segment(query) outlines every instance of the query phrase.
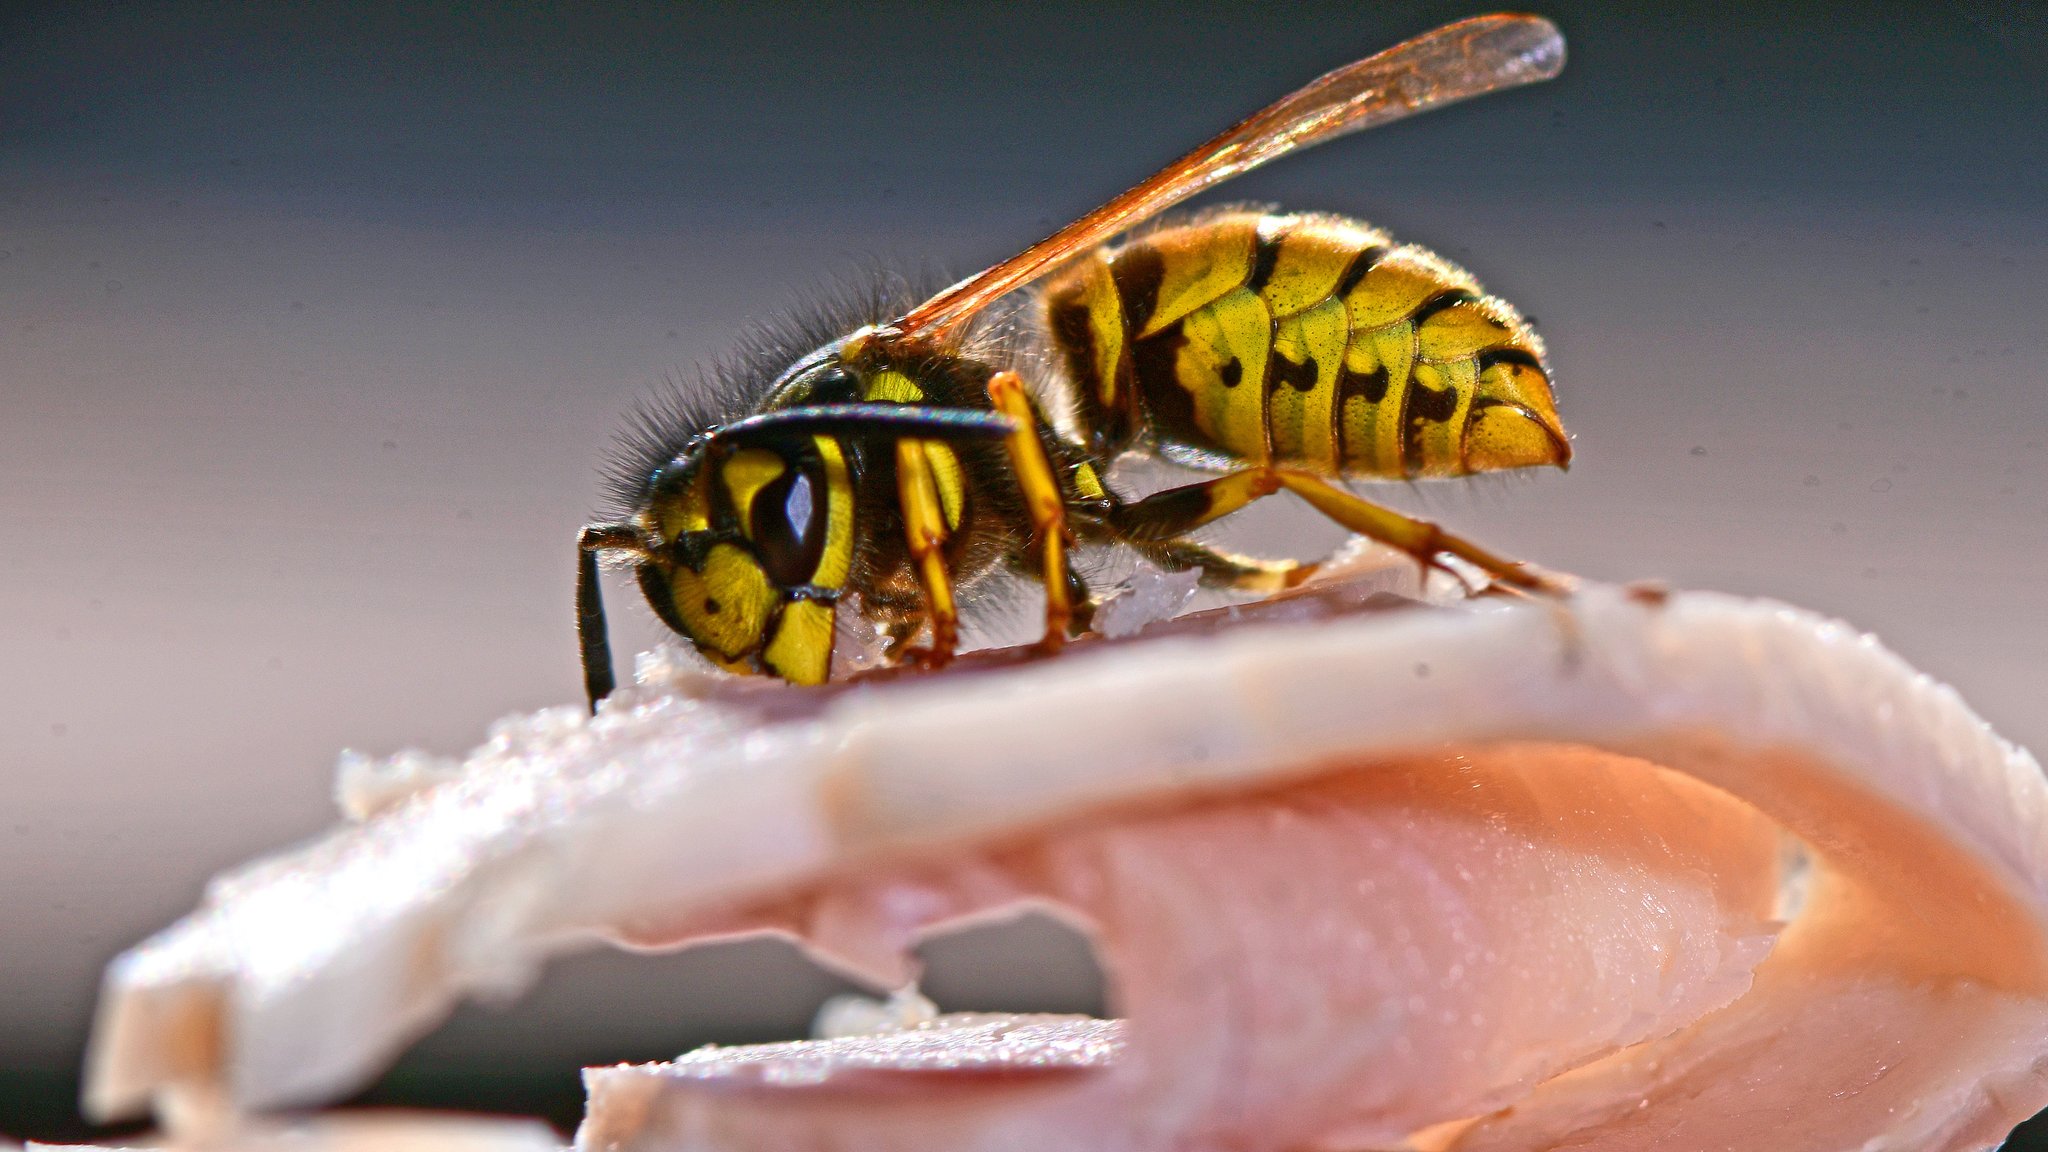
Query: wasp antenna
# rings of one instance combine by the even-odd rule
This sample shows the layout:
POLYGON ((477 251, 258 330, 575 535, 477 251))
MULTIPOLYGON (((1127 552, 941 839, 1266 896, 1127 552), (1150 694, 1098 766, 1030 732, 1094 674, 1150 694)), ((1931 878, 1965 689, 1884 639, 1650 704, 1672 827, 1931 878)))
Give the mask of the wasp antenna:
POLYGON ((713 443, 730 445, 792 435, 839 435, 890 440, 908 438, 951 440, 1000 439, 1017 430, 1016 421, 1003 413, 977 409, 927 407, 884 402, 880 403, 850 403, 794 407, 750 417, 716 430, 711 437, 713 443))
POLYGON ((576 597, 579 646, 589 708, 594 716, 599 702, 611 693, 615 687, 607 624, 602 602, 597 557, 602 551, 630 551, 644 555, 644 545, 638 529, 628 523, 588 525, 578 535, 579 566, 576 597))

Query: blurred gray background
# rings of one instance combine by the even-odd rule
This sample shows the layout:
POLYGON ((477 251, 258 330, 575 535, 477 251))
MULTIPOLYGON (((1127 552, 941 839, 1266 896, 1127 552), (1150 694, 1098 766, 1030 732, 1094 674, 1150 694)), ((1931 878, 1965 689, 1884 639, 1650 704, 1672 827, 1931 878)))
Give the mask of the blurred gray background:
MULTIPOLYGON (((0 12, 0 866, 0 1133, 74 1135, 75 1074, 99 969, 112 954, 187 910, 212 872, 322 829, 338 749, 462 751, 501 713, 577 699, 571 537, 600 503, 596 465, 634 401, 823 277, 876 257, 969 270, 1002 257, 1310 76, 1478 7, 1409 0, 1376 4, 966 7, 648 6, 597 12, 537 6, 9 6, 0 12)), ((1959 689, 2006 736, 2048 748, 2048 620, 2039 601, 2048 543, 2048 10, 2038 5, 1648 6, 1573 1, 1546 5, 1572 41, 1566 78, 1338 142, 1237 182, 1226 197, 1353 213, 1439 249, 1530 313, 1547 339, 1579 460, 1570 475, 1384 493, 1502 550, 1587 575, 1764 593, 1845 616, 1959 689)), ((796 1035, 834 983, 779 946, 755 944, 660 960, 600 956, 557 967, 534 998, 508 1011, 467 1010, 370 1093, 371 1100, 575 1110, 575 1063, 664 1056, 701 1042, 796 1035)), ((1088 963, 1072 941, 1027 926, 936 946, 933 990, 952 1007, 1086 1005, 1088 963)), ((1245 531, 1314 551, 1332 539, 1311 517, 1278 510, 1245 531)), ((626 586, 613 586, 624 650, 658 634, 626 586)))

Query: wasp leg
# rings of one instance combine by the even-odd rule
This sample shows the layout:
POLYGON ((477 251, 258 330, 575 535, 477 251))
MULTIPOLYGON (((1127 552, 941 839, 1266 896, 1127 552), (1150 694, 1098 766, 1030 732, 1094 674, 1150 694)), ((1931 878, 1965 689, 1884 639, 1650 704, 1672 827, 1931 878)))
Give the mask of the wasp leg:
POLYGON ((901 620, 890 624, 882 631, 885 638, 883 650, 883 659, 888 663, 893 664, 903 661, 905 653, 916 634, 921 627, 922 621, 901 620))
POLYGON ((1293 587, 1302 582, 1320 566, 1319 562, 1264 559, 1220 551, 1187 539, 1172 539, 1158 542, 1130 542, 1129 546, 1154 563, 1170 570, 1200 569, 1203 585, 1257 594, 1270 594, 1293 587))
POLYGON ((626 551, 638 554, 645 550, 639 531, 630 524, 588 525, 580 531, 578 539, 579 564, 576 599, 579 648, 589 708, 594 715, 599 702, 613 691, 615 684, 596 556, 602 551, 626 551))
POLYGON ((1073 537, 1066 520, 1065 501, 1037 430, 1041 422, 1017 373, 1003 370, 991 377, 986 388, 993 406, 1016 422, 1016 429, 1005 439, 1005 447, 1023 494, 1032 525, 1031 549, 1040 559, 1039 577, 1046 593, 1045 631, 1038 648, 1050 653, 1063 646, 1076 622, 1077 604, 1085 615, 1086 593, 1067 560, 1073 537))
POLYGON ((1247 592, 1270 593, 1294 586, 1311 574, 1318 565, 1288 560, 1267 560, 1218 551, 1185 538, 1185 534, 1281 489, 1278 481, 1264 470, 1252 469, 1161 492, 1137 501, 1113 505, 1105 520, 1113 536, 1159 565, 1176 570, 1200 568, 1204 584, 1247 592))
POLYGON ((898 488, 909 553, 926 596, 932 627, 932 642, 928 649, 906 651, 904 655, 934 668, 949 664, 958 642, 957 613, 951 576, 947 571, 942 551, 948 532, 937 485, 922 440, 907 438, 896 440, 898 488))
MULTIPOLYGON (((1519 562, 1500 557, 1433 524, 1370 503, 1316 475, 1291 469, 1265 467, 1248 469, 1192 485, 1170 489, 1113 510, 1108 521, 1113 531, 1142 550, 1146 545, 1170 540, 1283 488, 1292 491, 1346 529, 1406 552, 1427 567, 1439 567, 1439 555, 1453 555, 1477 566, 1501 583, 1533 592, 1559 596, 1570 590, 1566 580, 1519 562)), ((1312 566, 1306 566, 1291 577, 1294 584, 1306 577, 1312 566)))
POLYGON ((1567 579, 1525 563, 1502 557, 1443 530, 1432 522, 1410 517, 1367 501, 1314 474, 1288 469, 1269 469, 1281 485, 1300 496, 1325 515, 1354 532, 1402 550, 1426 567, 1439 567, 1438 555, 1451 555, 1477 566, 1502 585, 1551 596, 1565 595, 1572 589, 1567 579))
POLYGON ((1254 468, 1159 492, 1133 502, 1121 502, 1111 508, 1105 520, 1115 537, 1130 543, 1161 543, 1175 539, 1277 491, 1282 485, 1269 469, 1254 468))

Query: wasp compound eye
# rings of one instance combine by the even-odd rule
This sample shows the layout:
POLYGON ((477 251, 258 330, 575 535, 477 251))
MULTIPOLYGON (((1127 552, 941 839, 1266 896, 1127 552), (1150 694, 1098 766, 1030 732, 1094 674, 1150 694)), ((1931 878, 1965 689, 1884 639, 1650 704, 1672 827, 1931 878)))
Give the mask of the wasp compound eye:
POLYGON ((824 518, 820 513, 824 498, 816 471, 773 449, 745 449, 724 460, 719 472, 738 526, 750 541, 769 580, 784 589, 811 583, 821 558, 824 541, 824 518))
POLYGON ((825 527, 818 484, 807 470, 790 469, 762 488, 752 502, 749 528, 764 567, 772 581, 786 587, 809 583, 820 562, 825 535, 825 527))

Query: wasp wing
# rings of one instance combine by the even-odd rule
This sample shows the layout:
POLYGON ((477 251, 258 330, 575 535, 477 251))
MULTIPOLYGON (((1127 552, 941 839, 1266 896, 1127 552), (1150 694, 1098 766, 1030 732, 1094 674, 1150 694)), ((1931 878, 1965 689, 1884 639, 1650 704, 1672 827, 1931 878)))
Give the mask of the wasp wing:
POLYGON ((1471 18, 1446 25, 1323 76, 1213 138, 1147 180, 1014 257, 948 289, 917 307, 894 325, 906 337, 940 338, 999 298, 1043 276, 1062 263, 1190 197, 1286 153, 1439 106, 1556 76, 1565 62, 1564 40, 1554 24, 1533 15, 1498 14, 1471 18))

